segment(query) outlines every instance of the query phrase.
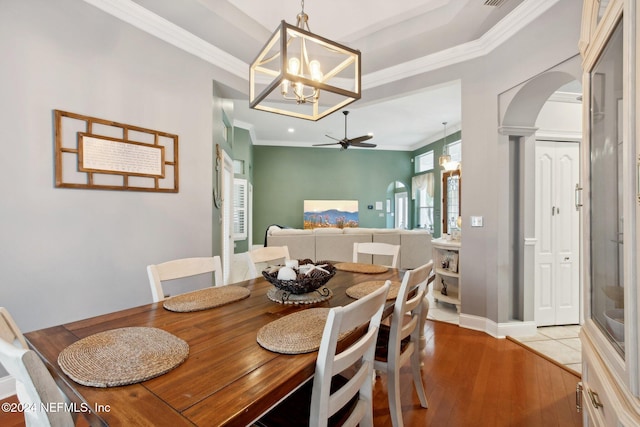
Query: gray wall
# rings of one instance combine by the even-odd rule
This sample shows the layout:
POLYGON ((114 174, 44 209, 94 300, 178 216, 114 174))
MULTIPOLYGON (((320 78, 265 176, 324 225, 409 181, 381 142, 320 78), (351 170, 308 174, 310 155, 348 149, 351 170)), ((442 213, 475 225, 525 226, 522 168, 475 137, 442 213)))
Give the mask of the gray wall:
POLYGON ((501 233, 513 219, 507 215, 512 198, 516 196, 511 186, 513 178, 508 167, 500 167, 508 158, 511 147, 498 133, 498 95, 578 53, 577 43, 579 35, 581 12, 581 2, 577 0, 559 2, 531 25, 477 63, 476 74, 467 76, 463 79, 462 92, 462 126, 464 138, 462 179, 463 219, 461 263, 463 290, 463 304, 462 311, 466 314, 480 316, 497 323, 508 322, 509 306, 499 306, 500 295, 512 287, 512 278, 509 273, 511 256, 504 256, 512 251, 511 242, 505 233, 501 233), (469 218, 473 215, 484 216, 484 228, 471 228, 469 218), (489 163, 498 166, 488 168, 489 163))
MULTIPOLYGON (((582 6, 581 0, 562 0, 514 36, 492 51, 477 59, 425 73, 406 81, 405 88, 409 91, 458 79, 462 82, 462 187, 462 244, 460 266, 463 292, 461 312, 471 318, 484 319, 497 323, 509 321, 510 307, 500 305, 500 295, 512 287, 511 267, 512 244, 508 233, 503 232, 510 224, 509 209, 514 194, 510 185, 512 181, 508 167, 499 167, 509 159, 510 146, 499 133, 498 99, 499 95, 577 54, 582 6), (470 226, 470 216, 483 216, 484 226, 476 229, 470 226)), ((379 96, 394 96, 393 92, 383 85, 369 90, 379 96)))
POLYGON ((0 158, 1 229, 0 258, 0 305, 10 310, 23 332, 150 302, 151 296, 145 269, 146 265, 178 257, 208 255, 212 253, 212 240, 219 232, 211 200, 212 184, 212 82, 215 76, 213 67, 79 0, 2 1, 0 8, 0 51, 3 57, 0 73, 0 101, 2 154, 0 158), (180 189, 178 194, 68 189, 54 189, 53 109, 58 109, 168 132, 179 135, 180 189), (216 227, 211 228, 214 214, 216 227))

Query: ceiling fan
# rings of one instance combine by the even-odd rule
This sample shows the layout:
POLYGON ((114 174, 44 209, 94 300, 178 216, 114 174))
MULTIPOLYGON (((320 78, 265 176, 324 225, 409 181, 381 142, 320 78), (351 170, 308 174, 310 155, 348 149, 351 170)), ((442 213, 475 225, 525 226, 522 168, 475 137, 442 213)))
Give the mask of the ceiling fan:
POLYGON ((365 143, 364 141, 371 139, 373 135, 366 135, 354 138, 347 138, 347 117, 350 111, 343 111, 345 118, 345 137, 340 140, 329 135, 324 135, 326 136, 337 141, 338 142, 333 143, 319 144, 313 144, 316 146, 341 145, 341 150, 346 150, 350 146, 368 148, 372 148, 378 145, 370 143, 365 143))

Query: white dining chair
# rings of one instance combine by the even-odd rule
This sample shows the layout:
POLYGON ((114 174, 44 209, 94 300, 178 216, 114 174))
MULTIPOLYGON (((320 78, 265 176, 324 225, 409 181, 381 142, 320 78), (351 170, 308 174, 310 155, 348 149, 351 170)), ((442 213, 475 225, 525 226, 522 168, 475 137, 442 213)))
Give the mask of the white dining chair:
POLYGON ((260 276, 259 269, 260 265, 265 265, 265 263, 276 264, 284 264, 285 261, 290 260, 289 250, 287 246, 269 246, 265 247, 260 247, 249 251, 247 259, 248 273, 250 278, 255 278, 260 276))
POLYGON ((162 282, 176 279, 189 277, 209 273, 213 273, 214 277, 214 286, 221 286, 223 283, 221 261, 218 255, 213 257, 200 257, 177 259, 158 264, 148 265, 147 270, 153 301, 158 302, 164 300, 166 297, 163 289, 162 282))
POLYGON ((367 242, 361 243, 355 242, 353 248, 353 263, 359 262, 359 254, 376 255, 387 256, 391 257, 392 262, 388 266, 393 268, 397 267, 398 256, 400 251, 400 245, 393 245, 388 243, 376 242, 367 242))
POLYGON ((0 307, 0 362, 7 372, 15 379, 17 396, 20 403, 24 408, 31 408, 24 411, 25 425, 29 427, 67 427, 75 425, 75 416, 69 411, 64 410, 68 405, 68 400, 58 387, 42 361, 34 351, 29 349, 23 336, 9 313, 4 307, 0 307))
POLYGON ((375 345, 386 298, 391 282, 387 281, 379 289, 360 299, 343 307, 335 307, 330 310, 323 332, 317 358, 314 378, 285 399, 256 423, 259 426, 299 426, 322 427, 336 425, 373 427, 373 364, 375 352, 375 345), (339 350, 339 335, 361 329, 362 335, 339 350), (349 379, 339 374, 350 370, 354 371, 349 379))
POLYGON ((28 346, 24 337, 22 333, 13 319, 9 312, 4 307, 0 307, 0 339, 1 339, 17 347, 20 347, 24 349, 28 349, 28 346))
POLYGON ((390 413, 393 427, 403 427, 400 382, 400 368, 410 360, 414 385, 422 407, 427 408, 428 404, 421 376, 421 364, 419 347, 420 341, 420 326, 423 322, 424 316, 425 298, 427 290, 427 283, 433 267, 433 260, 418 268, 405 272, 395 303, 389 326, 381 325, 376 351, 374 366, 375 372, 384 372, 387 376, 387 384, 390 413))

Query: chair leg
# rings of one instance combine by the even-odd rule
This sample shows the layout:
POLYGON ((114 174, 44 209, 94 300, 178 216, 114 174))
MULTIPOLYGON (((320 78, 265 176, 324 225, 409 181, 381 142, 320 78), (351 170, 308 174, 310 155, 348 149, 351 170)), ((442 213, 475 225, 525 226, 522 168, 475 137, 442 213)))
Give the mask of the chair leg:
POLYGON ((400 374, 399 369, 389 369, 387 373, 388 378, 387 379, 388 383, 387 385, 389 401, 389 408, 393 427, 403 427, 402 409, 400 395, 400 374))
POLYGON ((420 401, 423 408, 428 408, 428 404, 424 387, 422 380, 420 365, 421 363, 419 355, 420 355, 419 351, 415 348, 410 361, 412 371, 414 384, 420 401))

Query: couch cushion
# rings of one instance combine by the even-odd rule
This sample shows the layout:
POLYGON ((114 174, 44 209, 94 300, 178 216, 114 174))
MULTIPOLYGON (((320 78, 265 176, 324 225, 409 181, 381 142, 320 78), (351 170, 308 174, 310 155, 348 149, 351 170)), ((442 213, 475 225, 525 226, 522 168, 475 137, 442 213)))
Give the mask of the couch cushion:
POLYGON ((315 261, 316 256, 315 253, 315 236, 311 233, 309 234, 278 234, 267 236, 267 246, 287 246, 289 251, 290 257, 293 259, 310 259, 315 261))
POLYGON ((416 268, 426 263, 433 258, 432 247, 431 241, 433 237, 425 230, 408 230, 400 233, 401 248, 400 255, 402 261, 401 268, 416 268))
MULTIPOLYGON (((372 241, 374 242, 385 243, 393 245, 401 245, 400 233, 396 230, 392 233, 372 233, 372 241)), ((374 255, 371 262, 375 264, 386 265, 391 265, 392 260, 392 256, 388 256, 374 255)), ((403 265, 402 262, 402 256, 399 252, 397 263, 397 267, 399 268, 403 265)))
POLYGON ((375 229, 370 229, 373 234, 398 234, 402 231, 404 231, 405 230, 395 229, 383 229, 373 228, 375 229))
POLYGON ((313 228, 313 233, 317 235, 324 234, 343 234, 343 229, 339 228, 313 228))
POLYGON ((285 229, 276 228, 272 230, 270 228, 270 234, 275 236, 276 235, 309 235, 313 234, 313 230, 309 229, 291 229, 293 228, 285 229))
POLYGON ((373 232, 371 228, 364 228, 355 227, 351 228, 345 228, 344 230, 344 234, 372 234, 373 232))
POLYGON ((344 234, 340 235, 315 235, 316 253, 316 261, 325 260, 339 262, 351 262, 353 258, 353 242, 371 242, 372 236, 371 234, 344 234))

